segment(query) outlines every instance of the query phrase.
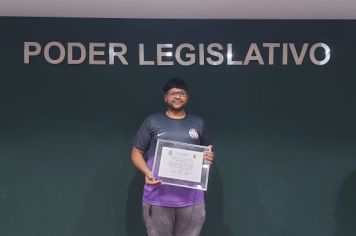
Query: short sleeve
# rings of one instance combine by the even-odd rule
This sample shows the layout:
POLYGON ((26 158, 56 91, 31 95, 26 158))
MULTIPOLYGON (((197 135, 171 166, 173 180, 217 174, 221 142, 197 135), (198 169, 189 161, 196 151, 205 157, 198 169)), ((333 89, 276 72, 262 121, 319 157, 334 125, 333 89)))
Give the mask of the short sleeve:
POLYGON ((151 140, 150 123, 148 118, 147 117, 141 125, 140 128, 136 134, 136 135, 133 141, 133 146, 143 151, 146 151, 149 147, 150 142, 151 140))
POLYGON ((212 144, 211 142, 211 138, 210 133, 206 126, 206 124, 207 123, 203 122, 202 127, 202 138, 201 145, 207 146, 212 144))

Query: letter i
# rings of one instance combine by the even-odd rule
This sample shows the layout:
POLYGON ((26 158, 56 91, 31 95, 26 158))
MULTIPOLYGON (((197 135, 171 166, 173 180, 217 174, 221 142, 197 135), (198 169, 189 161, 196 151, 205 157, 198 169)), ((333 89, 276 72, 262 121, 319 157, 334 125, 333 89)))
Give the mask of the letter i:
POLYGON ((283 65, 287 65, 288 63, 288 43, 283 43, 282 53, 283 51, 282 59, 282 63, 283 65))

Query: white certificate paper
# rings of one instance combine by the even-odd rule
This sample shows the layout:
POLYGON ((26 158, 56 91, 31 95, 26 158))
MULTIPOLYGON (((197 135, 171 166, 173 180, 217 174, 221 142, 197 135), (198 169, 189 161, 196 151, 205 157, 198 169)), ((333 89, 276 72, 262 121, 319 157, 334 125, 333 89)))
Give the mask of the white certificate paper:
POLYGON ((161 157, 160 164, 158 172, 158 176, 161 177, 170 178, 188 181, 197 182, 201 182, 202 171, 203 161, 203 153, 194 151, 179 149, 175 148, 163 147, 161 157))

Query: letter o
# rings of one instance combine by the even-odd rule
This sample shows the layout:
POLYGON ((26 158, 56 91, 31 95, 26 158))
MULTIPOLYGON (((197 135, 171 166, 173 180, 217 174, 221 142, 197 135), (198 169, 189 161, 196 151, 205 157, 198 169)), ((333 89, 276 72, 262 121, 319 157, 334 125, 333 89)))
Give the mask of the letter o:
POLYGON ((51 64, 57 64, 61 63, 64 60, 65 56, 65 49, 63 45, 61 43, 57 42, 51 42, 47 44, 44 49, 44 56, 47 62, 49 62, 51 64), (59 55, 58 59, 54 59, 50 57, 49 50, 50 52, 51 47, 57 47, 59 50, 59 55))
POLYGON ((313 64, 318 65, 324 65, 329 62, 331 54, 331 50, 330 50, 329 46, 323 43, 315 43, 311 48, 309 53, 310 57, 310 61, 311 60, 313 64), (323 48, 325 52, 325 57, 324 59, 320 61, 316 59, 315 54, 316 49, 320 47, 323 48))

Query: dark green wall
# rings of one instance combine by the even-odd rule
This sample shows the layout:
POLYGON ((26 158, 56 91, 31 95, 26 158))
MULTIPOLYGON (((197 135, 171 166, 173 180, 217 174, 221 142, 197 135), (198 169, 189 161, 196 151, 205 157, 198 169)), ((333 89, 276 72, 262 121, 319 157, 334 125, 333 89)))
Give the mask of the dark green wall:
POLYGON ((144 235, 140 206, 143 177, 135 171, 130 162, 131 139, 146 115, 165 109, 160 88, 169 77, 178 76, 185 78, 191 87, 191 98, 188 110, 206 119, 213 135, 216 160, 211 172, 207 195, 207 219, 202 235, 279 236, 356 236, 356 82, 355 77, 356 21, 303 21, 181 20, 141 20, 22 18, 0 18, 0 235, 17 236, 144 235), (331 60, 325 66, 316 66, 307 60, 301 66, 287 65, 262 66, 255 63, 245 66, 138 66, 137 45, 144 42, 146 46, 162 43, 188 43, 234 43, 238 49, 246 51, 251 42, 293 42, 299 47, 305 42, 324 42, 332 48, 331 60), (85 64, 79 65, 50 65, 38 56, 29 64, 23 64, 23 45, 24 41, 36 41, 44 44, 51 41, 68 42, 122 42, 127 44, 129 65, 99 66, 85 64))

